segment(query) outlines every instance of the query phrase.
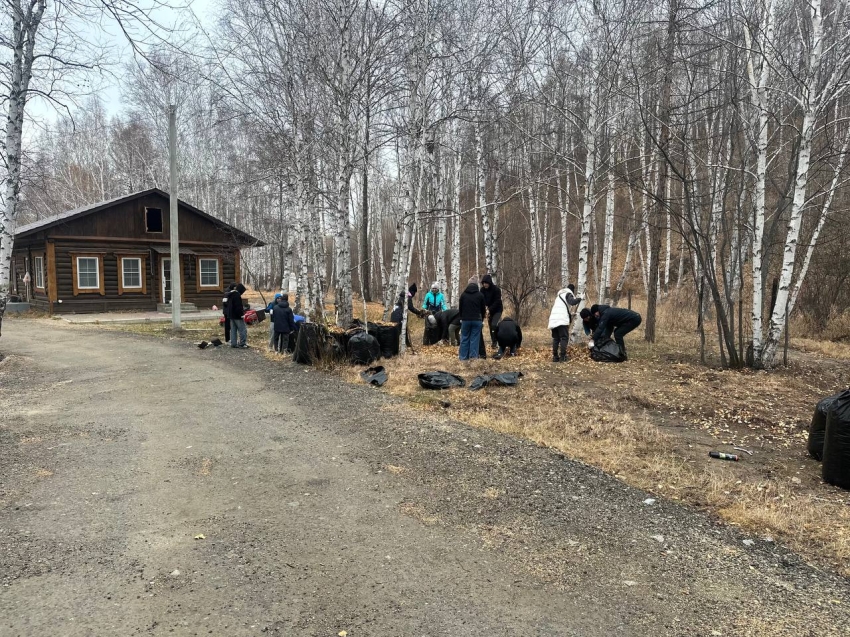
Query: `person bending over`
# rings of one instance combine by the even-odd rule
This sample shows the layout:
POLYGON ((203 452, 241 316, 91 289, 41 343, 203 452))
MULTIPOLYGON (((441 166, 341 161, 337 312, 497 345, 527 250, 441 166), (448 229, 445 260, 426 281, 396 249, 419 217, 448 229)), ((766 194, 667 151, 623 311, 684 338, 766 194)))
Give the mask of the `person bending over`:
POLYGON ((495 361, 501 359, 507 351, 510 356, 517 356, 517 348, 521 347, 523 337, 521 327, 511 317, 505 317, 499 324, 496 331, 496 336, 499 350, 495 357, 495 361))
POLYGON ((626 361, 627 357, 624 341, 624 336, 638 327, 643 320, 639 313, 623 308, 611 307, 607 305, 593 305, 590 309, 591 314, 598 322, 593 334, 592 340, 594 344, 600 344, 612 337, 619 346, 626 361))

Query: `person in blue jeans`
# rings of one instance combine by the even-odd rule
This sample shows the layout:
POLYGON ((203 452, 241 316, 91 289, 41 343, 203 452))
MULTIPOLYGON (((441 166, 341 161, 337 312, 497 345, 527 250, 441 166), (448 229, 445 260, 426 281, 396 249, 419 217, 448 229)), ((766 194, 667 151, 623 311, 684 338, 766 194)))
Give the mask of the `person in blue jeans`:
POLYGON ((228 313, 231 324, 231 347, 238 348, 248 348, 247 341, 247 331, 244 316, 245 311, 242 299, 242 294, 247 290, 242 283, 238 283, 235 288, 228 296, 228 313))
POLYGON ((463 361, 479 358, 479 345, 486 309, 485 299, 479 289, 477 277, 471 277, 467 287, 460 297, 458 306, 461 325, 461 333, 459 353, 459 359, 463 361))

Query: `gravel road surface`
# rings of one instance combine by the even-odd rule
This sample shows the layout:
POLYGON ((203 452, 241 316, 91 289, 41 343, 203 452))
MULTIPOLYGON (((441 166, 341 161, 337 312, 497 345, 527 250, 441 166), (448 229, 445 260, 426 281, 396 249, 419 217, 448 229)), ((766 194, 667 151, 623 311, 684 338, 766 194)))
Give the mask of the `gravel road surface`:
POLYGON ((58 325, 50 320, 4 320, 0 364, 0 636, 208 635, 380 636, 426 636, 847 635, 850 624, 849 581, 811 566, 768 539, 743 535, 673 501, 644 502, 649 496, 601 472, 524 441, 451 422, 415 413, 367 387, 351 386, 310 368, 268 362, 255 351, 199 350, 187 342, 58 325))

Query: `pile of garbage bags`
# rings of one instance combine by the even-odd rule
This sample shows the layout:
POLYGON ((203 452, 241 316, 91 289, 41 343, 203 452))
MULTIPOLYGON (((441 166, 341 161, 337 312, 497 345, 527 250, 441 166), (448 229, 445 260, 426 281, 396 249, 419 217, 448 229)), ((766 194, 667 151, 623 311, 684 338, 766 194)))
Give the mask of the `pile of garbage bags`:
POLYGON ((808 451, 813 458, 822 461, 822 476, 825 482, 850 490, 850 388, 840 393, 821 400, 816 406, 809 432, 808 451))

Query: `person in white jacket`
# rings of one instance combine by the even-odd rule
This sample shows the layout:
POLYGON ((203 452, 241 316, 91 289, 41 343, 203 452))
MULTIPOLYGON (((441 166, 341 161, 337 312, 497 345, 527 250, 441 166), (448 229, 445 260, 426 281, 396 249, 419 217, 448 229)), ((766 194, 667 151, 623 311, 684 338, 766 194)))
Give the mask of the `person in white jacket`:
POLYGON ((572 314, 570 308, 579 304, 582 299, 575 296, 575 286, 571 284, 557 292, 550 315, 548 326, 552 336, 553 362, 568 362, 567 348, 569 341, 569 327, 572 320, 572 314))

